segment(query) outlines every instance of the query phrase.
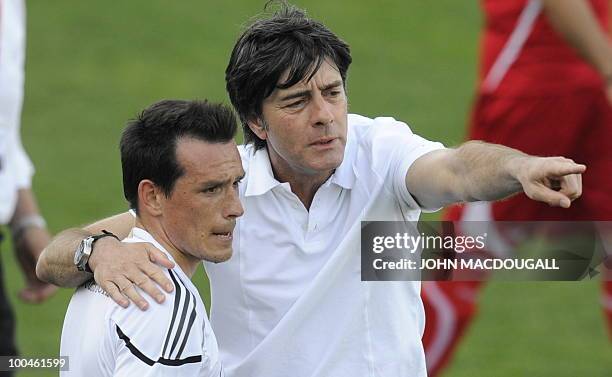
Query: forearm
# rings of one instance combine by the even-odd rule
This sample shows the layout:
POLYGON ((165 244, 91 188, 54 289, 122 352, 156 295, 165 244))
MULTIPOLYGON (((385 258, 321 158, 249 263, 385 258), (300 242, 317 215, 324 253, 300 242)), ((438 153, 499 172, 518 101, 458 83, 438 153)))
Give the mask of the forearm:
MULTIPOLYGON (((121 239, 125 238, 134 224, 134 219, 132 215, 128 213, 123 213, 94 223, 82 229, 75 228, 66 230, 57 235, 43 252, 38 262, 36 271, 39 279, 64 287, 74 287, 79 285, 92 278, 92 274, 85 272, 78 271, 74 263, 74 253, 82 239, 94 234, 98 234, 104 229, 113 233, 121 239)), ((99 246, 108 243, 119 242, 110 237, 105 237, 96 242, 89 264, 92 269, 95 269, 96 252, 99 246)))
POLYGON ((521 191, 522 187, 517 178, 517 171, 521 159, 529 156, 520 151, 500 145, 474 141, 469 141, 454 150, 454 156, 450 156, 449 162, 455 177, 456 185, 455 199, 466 202, 475 201, 491 201, 501 199, 521 191))
POLYGON ((516 164, 512 162, 527 155, 519 151, 498 145, 484 143, 479 141, 468 141, 457 148, 433 151, 421 157, 414 162, 407 173, 406 180, 407 188, 420 205, 425 208, 437 208, 459 202, 496 200, 510 195, 521 190, 521 186, 514 173, 516 164))
POLYGON ((605 26, 602 28, 599 24, 588 2, 583 0, 543 0, 544 12, 557 32, 561 34, 568 42, 572 46, 577 49, 580 54, 608 80, 612 80, 612 45, 606 33, 605 26))
POLYGON ((39 215, 39 210, 35 200, 33 192, 29 189, 22 189, 18 190, 18 196, 16 208, 10 223, 13 223, 26 216, 35 215, 39 215))
POLYGON ((18 190, 16 206, 12 217, 9 222, 9 224, 14 241, 17 241, 23 234, 27 230, 31 228, 38 228, 46 232, 46 223, 44 219, 40 214, 33 192, 28 188, 18 190))
POLYGON ((92 233, 82 229, 72 228, 64 231, 57 235, 49 245, 45 248, 38 261, 36 268, 36 273, 39 279, 63 287, 76 287, 93 277, 91 273, 78 271, 74 263, 74 253, 82 239, 92 235, 92 233))

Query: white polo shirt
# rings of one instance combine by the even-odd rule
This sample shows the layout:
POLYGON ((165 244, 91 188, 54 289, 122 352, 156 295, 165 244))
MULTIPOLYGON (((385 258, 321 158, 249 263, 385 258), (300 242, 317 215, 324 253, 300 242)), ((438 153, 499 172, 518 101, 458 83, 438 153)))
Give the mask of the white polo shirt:
POLYGON ((387 377, 426 376, 425 361, 421 340, 424 324, 419 282, 361 282, 360 277, 360 221, 387 220, 418 220, 421 211, 405 186, 405 176, 412 163, 422 155, 444 146, 426 140, 412 133, 408 126, 391 118, 372 119, 349 114, 347 143, 343 162, 316 193, 308 212, 287 183, 280 183, 274 177, 266 150, 253 151, 249 146, 240 150, 246 175, 239 189, 245 212, 238 221, 234 236, 234 254, 228 262, 205 265, 211 283, 212 295, 211 322, 217 335, 226 373, 230 377, 330 377, 382 376, 387 377))
POLYGON ((0 224, 7 224, 14 212, 17 198, 17 190, 24 188, 29 188, 31 184, 31 177, 33 173, 33 167, 22 146, 20 134, 20 123, 24 89, 25 33, 25 4, 23 0, 0 0, 0 224))
MULTIPOLYGON (((116 305, 96 283, 91 281, 78 288, 70 301, 63 327, 60 350, 60 355, 69 357, 69 371, 61 372, 61 376, 113 377, 178 376, 216 377, 223 376, 216 340, 207 317, 205 308, 197 289, 177 264, 173 269, 163 271, 174 284, 174 290, 161 305, 151 305, 147 311, 141 311, 132 303, 126 310, 116 305)), ((130 237, 122 242, 148 242, 166 253, 172 261, 172 256, 143 229, 134 228, 130 237)))

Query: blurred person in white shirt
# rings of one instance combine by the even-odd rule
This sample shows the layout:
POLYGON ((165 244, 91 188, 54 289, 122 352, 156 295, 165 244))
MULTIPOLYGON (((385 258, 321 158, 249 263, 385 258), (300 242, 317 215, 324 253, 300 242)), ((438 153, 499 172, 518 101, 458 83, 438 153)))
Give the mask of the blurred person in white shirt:
MULTIPOLYGON (((56 287, 38 280, 35 274, 35 267, 38 257, 50 240, 45 221, 39 212, 34 195, 31 189, 31 182, 34 171, 33 166, 22 146, 20 131, 21 112, 24 91, 25 33, 25 2, 21 0, 0 0, 0 224, 9 225, 18 262, 23 271, 26 285, 19 293, 19 297, 27 302, 36 303, 43 301, 53 294, 56 287)), ((0 356, 17 355, 17 349, 14 336, 15 320, 3 286, 2 267, 0 261, 0 333, 2 337, 0 344, 0 356)), ((10 372, 4 372, 7 377, 10 372)))

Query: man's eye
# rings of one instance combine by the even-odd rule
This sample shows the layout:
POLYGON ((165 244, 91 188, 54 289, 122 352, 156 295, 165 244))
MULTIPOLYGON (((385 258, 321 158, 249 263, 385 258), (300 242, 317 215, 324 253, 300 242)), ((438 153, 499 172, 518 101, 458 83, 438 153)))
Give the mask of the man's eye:
POLYGON ((344 91, 340 89, 332 89, 334 90, 329 90, 329 91, 325 93, 325 95, 328 99, 337 100, 344 98, 344 91))
POLYGON ((300 100, 291 103, 287 105, 286 104, 286 108, 298 108, 302 106, 305 102, 305 100, 300 100))
POLYGON ((203 190, 203 192, 211 194, 216 193, 220 190, 220 186, 213 186, 215 187, 210 187, 203 190))

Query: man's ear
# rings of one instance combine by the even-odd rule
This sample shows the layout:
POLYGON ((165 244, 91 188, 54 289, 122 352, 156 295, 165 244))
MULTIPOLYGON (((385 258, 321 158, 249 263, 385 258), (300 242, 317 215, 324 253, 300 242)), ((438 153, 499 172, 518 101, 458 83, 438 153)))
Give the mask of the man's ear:
POLYGON ((254 118, 254 119, 247 121, 247 123, 252 132, 254 132, 256 136, 262 140, 266 140, 267 138, 267 128, 263 119, 259 118, 254 118))
POLYGON ((159 187, 155 183, 150 180, 145 179, 140 182, 138 188, 139 211, 146 213, 154 217, 160 216, 162 213, 162 196, 164 195, 159 187))

